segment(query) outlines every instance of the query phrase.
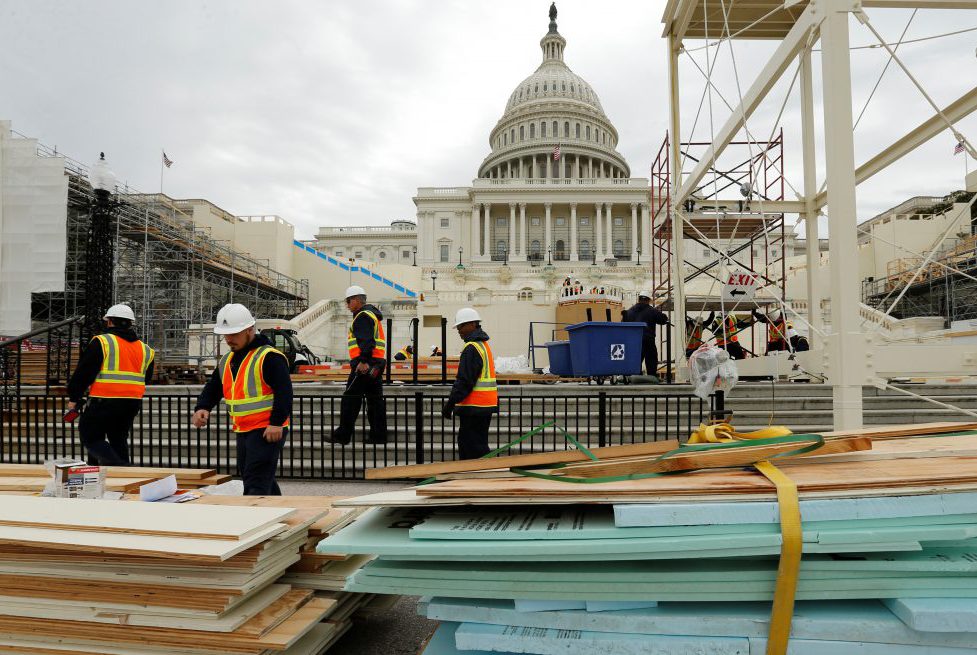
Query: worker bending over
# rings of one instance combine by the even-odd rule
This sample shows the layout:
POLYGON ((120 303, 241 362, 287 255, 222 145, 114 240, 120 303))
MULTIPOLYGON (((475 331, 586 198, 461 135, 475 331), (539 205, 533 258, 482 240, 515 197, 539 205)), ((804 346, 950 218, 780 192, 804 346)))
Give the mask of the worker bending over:
POLYGON ((718 316, 708 328, 716 337, 716 346, 727 351, 731 359, 740 360, 746 358, 746 352, 739 342, 738 333, 754 324, 753 316, 739 317, 732 313, 718 316))
POLYGON ((714 321, 716 312, 712 311, 704 321, 700 316, 694 319, 688 316, 685 317, 686 332, 686 349, 685 353, 687 359, 704 343, 703 332, 706 325, 711 325, 714 321))
POLYGON ((359 415, 364 397, 367 404, 367 418, 369 425, 369 435, 365 442, 376 444, 387 443, 386 411, 383 393, 383 372, 386 362, 386 341, 382 323, 383 317, 379 309, 373 305, 368 304, 365 289, 355 285, 347 288, 345 301, 352 315, 352 319, 348 331, 348 349, 351 370, 340 404, 340 423, 330 436, 323 436, 325 442, 347 445, 352 439, 356 421, 359 415))
POLYGON ((292 408, 293 392, 287 359, 284 354, 274 348, 267 337, 257 333, 252 313, 242 304, 227 304, 218 311, 214 333, 222 336, 231 351, 221 358, 213 374, 199 395, 192 419, 193 426, 200 428, 208 423, 211 411, 224 398, 236 437, 238 470, 244 485, 244 495, 282 495, 274 474, 284 446, 292 408))
POLYGON ((86 390, 90 399, 80 418, 79 431, 81 441, 93 465, 125 465, 130 463, 128 439, 134 420, 140 411, 145 388, 153 376, 155 351, 138 338, 133 328, 135 317, 132 309, 126 304, 117 304, 109 308, 103 318, 108 326, 106 332, 94 337, 85 349, 67 386, 69 412, 79 410, 86 390))
POLYGON ((394 356, 394 360, 400 361, 411 360, 413 357, 413 349, 412 345, 407 345, 396 353, 394 356))
POLYGON ((487 334, 482 329, 478 312, 471 308, 462 308, 457 312, 454 326, 465 343, 461 352, 457 376, 442 412, 444 417, 450 419, 457 413, 460 424, 457 439, 460 459, 477 459, 489 453, 488 436, 492 415, 498 411, 498 396, 494 361, 487 334))
POLYGON ((657 325, 668 325, 668 316, 651 305, 651 292, 643 291, 638 294, 637 303, 625 312, 623 317, 626 322, 644 322, 645 326, 643 331, 641 352, 647 375, 657 377, 658 367, 658 354, 655 339, 657 325))
POLYGON ((431 345, 431 357, 441 357, 443 354, 439 346, 435 345, 431 345))

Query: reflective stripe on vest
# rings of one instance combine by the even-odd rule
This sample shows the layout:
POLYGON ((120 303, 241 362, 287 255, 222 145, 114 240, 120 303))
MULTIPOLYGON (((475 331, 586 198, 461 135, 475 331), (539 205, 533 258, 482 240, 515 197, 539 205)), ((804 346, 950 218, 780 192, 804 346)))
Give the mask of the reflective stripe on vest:
POLYGON ((411 359, 413 354, 406 349, 409 347, 405 347, 400 350, 397 354, 403 355, 406 359, 411 359))
POLYGON ((145 393, 145 380, 146 372, 155 355, 155 351, 140 340, 130 342, 113 334, 102 334, 93 338, 99 342, 103 354, 101 367, 89 392, 90 397, 109 398, 128 398, 141 399, 145 393))
POLYGON ((690 333, 687 345, 687 349, 697 349, 703 343, 702 339, 703 329, 701 325, 695 325, 690 333))
POLYGON ((360 356, 361 350, 355 337, 353 331, 353 325, 357 319, 362 315, 368 316, 374 323, 374 337, 375 345, 372 353, 372 357, 382 359, 386 357, 386 345, 385 336, 382 324, 375 314, 369 311, 360 311, 353 319, 348 330, 348 350, 351 361, 360 356))
POLYGON ((781 319, 781 320, 773 322, 770 326, 768 341, 773 342, 782 341, 786 340, 787 330, 786 322, 781 319))
POLYGON ((470 341, 466 343, 466 347, 470 346, 475 348, 482 360, 482 370, 472 390, 466 398, 459 402, 457 406, 490 407, 498 407, 498 396, 494 362, 490 347, 487 342, 470 341))
POLYGON ((738 331, 736 317, 728 316, 724 321, 725 326, 725 330, 716 335, 717 341, 717 345, 723 346, 728 342, 738 342, 738 336, 737 338, 738 331))
MULTIPOLYGON (((269 355, 279 355, 285 357, 281 352, 271 346, 259 346, 247 353, 238 370, 236 375, 232 375, 231 362, 232 353, 225 354, 218 365, 222 376, 224 399, 228 406, 228 412, 232 420, 232 427, 235 432, 245 432, 269 426, 274 399, 274 395, 270 387, 264 382, 262 370, 265 358, 269 355)), ((290 424, 286 419, 284 426, 290 424)))

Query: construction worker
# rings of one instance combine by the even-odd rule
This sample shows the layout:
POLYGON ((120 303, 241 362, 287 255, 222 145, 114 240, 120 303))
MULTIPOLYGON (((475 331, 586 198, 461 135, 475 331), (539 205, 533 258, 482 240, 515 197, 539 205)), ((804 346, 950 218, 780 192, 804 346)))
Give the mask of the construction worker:
POLYGON ((686 331, 686 358, 690 358, 692 354, 704 343, 703 336, 704 326, 712 324, 715 318, 715 312, 711 311, 707 318, 704 321, 701 317, 694 319, 688 316, 685 317, 686 331))
POLYGON ((432 345, 431 348, 431 357, 441 357, 443 354, 439 346, 437 345, 432 345))
POLYGON ((489 452, 488 435, 492 415, 498 411, 498 397, 494 361, 487 334, 482 329, 478 312, 471 308, 461 308, 456 314, 454 326, 465 343, 461 352, 457 376, 448 398, 443 407, 442 415, 449 420, 457 413, 460 424, 457 439, 460 459, 478 459, 489 452))
POLYGON ((707 328, 716 336, 716 346, 727 351, 732 359, 737 360, 746 359, 746 352, 739 342, 738 333, 754 324, 753 316, 745 318, 739 317, 732 313, 718 316, 707 328))
POLYGON ((402 361, 409 360, 413 358, 413 350, 412 345, 407 345, 396 353, 393 358, 398 361, 402 361))
POLYGON ((765 315, 755 310, 752 311, 754 319, 760 322, 768 325, 768 332, 766 353, 768 353, 790 350, 787 323, 782 311, 779 309, 775 309, 765 315))
POLYGON ((366 443, 381 444, 387 442, 386 412, 383 391, 382 373, 385 367, 386 341, 382 322, 383 316, 377 307, 366 303, 367 298, 365 290, 355 285, 346 289, 345 302, 353 317, 348 332, 348 348, 351 369, 340 405, 340 423, 330 436, 325 436, 323 441, 345 445, 352 440, 355 425, 365 396, 367 407, 367 418, 370 428, 366 443))
POLYGON ((795 352, 804 352, 810 349, 809 340, 804 336, 799 334, 791 323, 787 323, 787 333, 791 349, 795 352))
POLYGON ((79 432, 81 441, 93 465, 125 465, 130 463, 128 439, 134 420, 140 411, 146 386, 153 377, 155 351, 138 338, 133 328, 135 318, 133 310, 126 304, 116 304, 108 309, 103 318, 108 326, 106 332, 94 337, 85 349, 67 386, 68 398, 68 412, 79 411, 86 389, 90 400, 79 418, 79 432))
POLYGON ((282 495, 274 475, 285 443, 292 408, 293 392, 287 357, 274 347, 266 336, 257 333, 253 316, 245 306, 237 303, 224 305, 217 314, 214 334, 222 335, 231 352, 224 355, 198 397, 192 420, 194 426, 200 428, 207 424, 212 410, 222 398, 226 401, 237 444, 237 465, 244 484, 244 495, 282 495))
POLYGON ((638 294, 637 303, 625 311, 623 318, 628 322, 641 322, 645 323, 642 339, 642 358, 645 364, 647 375, 657 377, 658 365, 658 354, 655 339, 657 325, 668 325, 668 316, 651 305, 651 292, 643 291, 638 294))

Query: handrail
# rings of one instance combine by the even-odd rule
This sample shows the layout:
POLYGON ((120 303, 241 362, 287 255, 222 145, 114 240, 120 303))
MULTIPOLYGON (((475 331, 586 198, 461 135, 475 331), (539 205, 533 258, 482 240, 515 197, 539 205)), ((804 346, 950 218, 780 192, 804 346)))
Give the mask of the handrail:
POLYGON ((4 341, 0 342, 0 349, 38 335, 46 333, 75 322, 83 320, 85 316, 79 315, 60 322, 42 327, 4 341))

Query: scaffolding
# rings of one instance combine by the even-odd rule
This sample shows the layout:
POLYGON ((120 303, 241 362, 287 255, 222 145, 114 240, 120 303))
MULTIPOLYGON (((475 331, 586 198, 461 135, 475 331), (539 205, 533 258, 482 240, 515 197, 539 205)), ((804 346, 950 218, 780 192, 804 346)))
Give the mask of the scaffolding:
MULTIPOLYGON (((713 162, 683 205, 683 239, 698 244, 709 251, 709 261, 700 265, 683 258, 685 285, 702 277, 711 278, 709 297, 715 296, 715 306, 701 302, 685 307, 689 311, 720 309, 719 299, 724 283, 721 274, 736 269, 756 274, 759 281, 757 295, 783 300, 785 296, 787 239, 784 213, 768 211, 784 199, 783 130, 771 141, 732 141, 720 161, 713 162)), ((652 258, 655 297, 665 307, 674 308, 673 222, 669 211, 673 186, 669 133, 663 143, 652 165, 650 190, 652 258)), ((710 142, 681 142, 679 150, 682 162, 697 164, 705 157, 710 142)))
MULTIPOLYGON (((196 226, 186 208, 166 195, 141 193, 125 185, 118 185, 114 198, 117 203, 112 215, 111 230, 114 235, 113 302, 127 302, 135 312, 140 335, 157 350, 161 361, 187 362, 189 358, 187 330, 190 325, 211 323, 221 305, 231 302, 246 304, 257 317, 288 319, 308 308, 309 280, 297 280, 273 270, 267 260, 259 260, 232 248, 229 243, 212 238, 209 229, 196 226)), ((83 312, 87 268, 85 260, 85 239, 94 194, 88 179, 88 167, 65 156, 65 175, 69 178, 65 280, 64 292, 32 294, 32 317, 35 322, 53 323, 83 312)), ((60 153, 39 144, 38 155, 64 157, 60 153)))

